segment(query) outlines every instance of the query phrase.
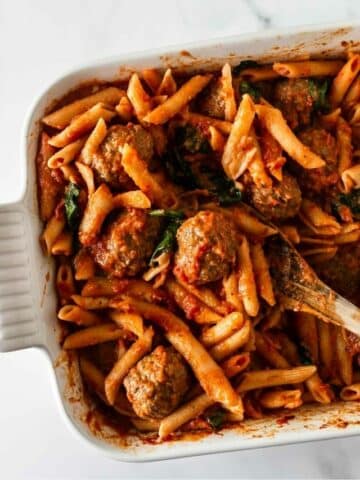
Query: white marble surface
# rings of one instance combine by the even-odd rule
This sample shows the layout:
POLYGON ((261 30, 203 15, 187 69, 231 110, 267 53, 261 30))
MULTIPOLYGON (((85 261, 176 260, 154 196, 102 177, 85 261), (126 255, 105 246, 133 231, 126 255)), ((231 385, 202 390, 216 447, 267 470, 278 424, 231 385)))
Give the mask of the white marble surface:
MULTIPOLYGON (((161 1, 117 0, 87 1, 63 0, 59 2, 48 0, 0 0, 0 133, 1 148, 0 203, 11 201, 18 193, 17 178, 20 164, 18 150, 21 127, 25 112, 34 97, 49 82, 79 62, 125 52, 279 26, 360 20, 360 2, 340 0, 242 0, 173 0, 161 1)), ((38 351, 27 351, 0 355, 0 478, 207 478, 358 478, 360 474, 359 438, 314 443, 140 465, 118 463, 100 456, 82 445, 69 432, 58 414, 49 379, 49 367, 38 351)))

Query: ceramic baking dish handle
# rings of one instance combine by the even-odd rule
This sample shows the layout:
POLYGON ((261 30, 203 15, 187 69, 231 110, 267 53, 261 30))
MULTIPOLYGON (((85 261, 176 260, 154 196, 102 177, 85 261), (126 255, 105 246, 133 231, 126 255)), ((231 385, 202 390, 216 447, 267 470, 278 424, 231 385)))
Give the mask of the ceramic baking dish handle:
POLYGON ((33 292, 36 291, 33 284, 35 277, 31 264, 31 234, 29 230, 29 220, 23 205, 19 203, 0 207, 0 352, 4 352, 21 349, 41 344, 41 329, 36 317, 33 292))

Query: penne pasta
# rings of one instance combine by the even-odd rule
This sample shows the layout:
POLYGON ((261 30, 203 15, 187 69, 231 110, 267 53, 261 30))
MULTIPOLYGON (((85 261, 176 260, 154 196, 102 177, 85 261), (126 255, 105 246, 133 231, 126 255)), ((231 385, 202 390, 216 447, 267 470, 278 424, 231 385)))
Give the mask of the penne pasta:
POLYGON ((59 168, 72 162, 78 154, 85 143, 85 138, 80 139, 75 141, 67 145, 60 150, 55 153, 49 158, 48 163, 48 167, 53 169, 55 168, 59 168))
POLYGON ((225 135, 229 135, 232 128, 232 123, 227 121, 211 117, 206 116, 195 112, 182 111, 181 116, 184 120, 190 124, 198 127, 202 130, 208 130, 212 127, 217 129, 217 130, 225 135))
POLYGON ((53 244, 51 248, 51 254, 57 256, 55 255, 60 255, 69 256, 72 254, 73 250, 73 240, 72 235, 69 231, 64 231, 60 233, 60 234, 57 238, 53 244))
POLYGON ((257 218, 247 211, 245 207, 238 207, 230 207, 229 210, 231 212, 233 220, 243 233, 247 235, 250 235, 256 238, 262 238, 276 234, 276 230, 265 224, 261 222, 257 218))
POLYGON ((177 89, 177 85, 174 79, 172 74, 171 69, 167 69, 165 72, 160 84, 156 90, 156 95, 164 95, 169 96, 173 95, 176 91, 177 89))
POLYGON ((65 350, 82 348, 111 340, 115 340, 124 336, 124 331, 112 323, 104 323, 104 324, 92 326, 75 332, 67 336, 64 342, 63 347, 65 350))
POLYGON ((138 75, 135 72, 131 77, 129 81, 127 92, 127 96, 133 108, 138 120, 142 120, 151 109, 151 100, 149 95, 147 94, 142 85, 138 75))
POLYGON ((88 197, 92 196, 95 191, 95 184, 93 171, 89 166, 84 164, 80 162, 75 162, 75 164, 86 186, 88 194, 88 197))
POLYGON ((336 332, 335 336, 336 342, 335 346, 336 350, 336 359, 338 370, 340 376, 342 381, 347 385, 352 385, 352 359, 351 355, 347 349, 346 340, 346 334, 345 329, 340 327, 336 327, 336 332))
POLYGON ((90 253, 85 249, 80 249, 76 255, 74 259, 75 280, 87 280, 95 276, 95 263, 90 253))
POLYGON ((90 326, 101 323, 101 317, 97 314, 93 312, 88 311, 76 305, 72 305, 68 304, 63 306, 58 313, 58 318, 63 321, 72 322, 80 326, 90 326))
MULTIPOLYGON (((341 176, 342 181, 344 186, 345 192, 350 192, 351 190, 360 188, 360 164, 358 164, 353 166, 342 171, 341 176)), ((339 168, 340 170, 340 166, 339 164, 339 168)))
POLYGON ((56 213, 49 219, 43 232, 41 238, 41 240, 46 250, 47 254, 50 254, 53 246, 56 241, 62 232, 65 226, 65 218, 64 213, 62 207, 61 209, 57 209, 56 213))
POLYGON ((101 116, 98 120, 94 128, 87 139, 83 148, 81 152, 81 158, 82 162, 86 165, 91 165, 93 160, 93 155, 94 155, 105 138, 107 133, 107 127, 105 121, 101 116))
POLYGON ((127 96, 123 96, 115 107, 115 109, 117 113, 121 120, 125 122, 129 122, 132 118, 134 114, 134 110, 132 105, 130 101, 127 96))
POLYGON ((301 143, 287 124, 280 110, 277 109, 270 106, 260 105, 256 105, 255 110, 257 115, 264 126, 271 134, 288 154, 289 156, 303 167, 308 169, 319 168, 325 165, 324 160, 310 150, 308 147, 301 143))
POLYGON ((250 255, 249 243, 244 235, 241 239, 238 249, 238 275, 239 281, 238 286, 240 295, 241 295, 245 311, 250 316, 257 316, 260 306, 256 290, 256 285, 254 275, 253 267, 250 255))
POLYGON ((80 224, 79 231, 79 238, 81 243, 85 246, 91 245, 96 240, 96 236, 99 232, 103 222, 113 208, 113 198, 109 189, 105 184, 101 184, 94 193, 90 197, 80 224))
POLYGON ((359 383, 355 383, 350 385, 343 387, 340 393, 340 398, 345 401, 356 401, 360 400, 360 385, 359 383))
POLYGON ((335 107, 339 106, 347 92, 351 84, 356 77, 360 70, 360 55, 356 54, 349 58, 349 59, 334 78, 330 90, 329 98, 332 106, 335 107))
POLYGON ((64 128, 72 121, 74 117, 83 113, 97 104, 102 103, 108 105, 116 105, 125 94, 125 92, 115 87, 108 87, 91 95, 75 101, 46 116, 42 120, 42 122, 49 126, 53 127, 60 130, 64 128))
POLYGON ((137 208, 146 209, 151 208, 151 202, 149 198, 140 190, 133 190, 135 191, 130 191, 118 194, 113 197, 113 202, 114 208, 137 208))
POLYGON ((336 131, 336 135, 339 151, 338 169, 339 175, 342 175, 344 171, 350 168, 352 163, 352 149, 351 136, 352 134, 351 129, 347 122, 341 117, 339 117, 337 123, 336 131))
POLYGON ((74 294, 72 296, 71 294, 71 299, 78 305, 83 308, 87 310, 94 310, 105 309, 109 307, 110 305, 110 300, 106 297, 85 297, 80 295, 74 294))
POLYGON ((112 310, 109 315, 110 319, 120 327, 130 331, 136 335, 140 338, 145 334, 144 326, 142 317, 140 315, 129 313, 124 313, 120 311, 116 310, 112 310))
POLYGON ((237 273, 233 272, 225 279, 223 279, 223 286, 224 288, 226 301, 239 312, 243 312, 243 305, 241 297, 239 292, 238 285, 238 278, 237 273))
POLYGON ((310 365, 306 366, 293 367, 288 369, 258 370, 244 373, 241 381, 236 390, 240 393, 251 390, 262 388, 301 383, 305 381, 316 372, 316 366, 310 365))
POLYGON ((270 409, 285 408, 289 409, 293 409, 298 407, 302 405, 302 393, 300 389, 296 389, 292 390, 269 391, 264 393, 260 395, 259 402, 262 407, 270 409))
POLYGON ((236 332, 229 337, 215 345, 210 351, 211 356, 217 361, 220 361, 232 355, 247 343, 249 339, 251 330, 251 325, 249 320, 246 320, 243 326, 236 332))
POLYGON ((57 271, 56 278, 56 286, 60 299, 60 304, 65 304, 69 302, 72 296, 75 292, 75 284, 72 269, 70 265, 66 263, 62 263, 59 267, 57 271))
POLYGON ((207 85, 212 77, 211 75, 195 75, 178 89, 176 92, 163 103, 150 112, 143 118, 144 122, 151 123, 157 125, 163 124, 176 115, 207 85))
POLYGON ((280 75, 289 78, 298 78, 324 76, 336 76, 344 64, 342 61, 332 60, 307 60, 307 61, 276 63, 273 64, 273 70, 280 75))
POLYGON ((91 130, 96 124, 101 117, 106 121, 109 121, 116 113, 106 105, 101 103, 99 103, 90 108, 89 110, 74 118, 66 128, 56 135, 50 138, 49 143, 51 145, 58 148, 64 147, 78 139, 91 130))
POLYGON ((236 107, 235 94, 234 89, 232 83, 232 76, 231 67, 227 62, 222 69, 222 73, 220 81, 222 90, 222 96, 224 100, 224 106, 225 120, 231 122, 234 120, 236 113, 236 107))
POLYGON ((261 244, 258 243, 254 244, 250 244, 250 254, 258 293, 269 305, 274 306, 275 304, 275 298, 269 268, 268 262, 266 258, 261 244))
POLYGON ((241 73, 241 77, 240 78, 253 83, 262 81, 275 79, 279 77, 279 74, 274 70, 272 66, 261 66, 257 67, 244 69, 241 73))
POLYGON ((269 365, 275 368, 281 369, 285 369, 291 366, 284 356, 276 349, 273 343, 265 334, 259 332, 255 332, 255 340, 256 350, 266 361, 269 365))
POLYGON ((243 326, 245 320, 243 316, 240 312, 233 312, 228 315, 220 320, 217 324, 204 330, 200 338, 203 344, 207 347, 217 344, 223 340, 229 337, 243 326))

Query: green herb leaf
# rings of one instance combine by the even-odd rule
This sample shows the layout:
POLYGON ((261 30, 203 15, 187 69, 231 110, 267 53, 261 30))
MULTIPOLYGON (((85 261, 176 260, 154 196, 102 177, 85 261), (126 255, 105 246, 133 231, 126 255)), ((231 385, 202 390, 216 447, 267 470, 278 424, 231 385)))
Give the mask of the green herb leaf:
POLYGON ((80 217, 80 211, 78 203, 78 199, 80 194, 80 188, 74 183, 70 182, 68 186, 66 187, 65 192, 65 211, 67 223, 69 227, 72 231, 76 230, 78 226, 80 217))
POLYGON ((224 422, 225 416, 225 412, 222 410, 217 410, 212 413, 206 417, 206 419, 210 426, 215 430, 217 430, 221 428, 224 422))
POLYGON ((190 190, 198 188, 198 182, 196 177, 191 169, 190 164, 186 161, 181 153, 178 148, 174 148, 174 149, 166 153, 163 159, 163 162, 168 174, 173 182, 179 185, 181 185, 190 190))
POLYGON ((153 267, 156 262, 156 258, 163 253, 173 251, 176 245, 176 233, 182 222, 182 219, 178 218, 172 218, 169 222, 164 232, 161 240, 155 248, 150 260, 149 265, 153 267))
POLYGON ((245 61, 241 61, 237 66, 233 67, 232 71, 234 75, 238 75, 244 70, 248 68, 255 68, 259 66, 259 65, 256 61, 252 60, 243 60, 245 61))
POLYGON ((195 127, 191 125, 185 125, 177 128, 175 132, 175 142, 178 148, 185 151, 193 154, 198 153, 207 153, 211 152, 211 148, 209 143, 206 137, 195 127))
POLYGON ((340 202, 345 205, 349 207, 351 211, 354 215, 359 215, 360 213, 360 188, 356 189, 355 189, 350 192, 346 194, 340 194, 339 199, 340 202))
POLYGON ((330 83, 328 79, 326 79, 322 82, 314 79, 309 79, 308 81, 310 94, 314 101, 314 109, 317 111, 325 112, 329 110, 329 103, 327 97, 327 95, 330 83))
POLYGON ((313 363, 311 357, 311 355, 308 349, 305 345, 301 344, 298 346, 299 350, 300 360, 303 365, 312 365, 313 363))
POLYGON ((222 172, 218 171, 209 171, 206 167, 202 167, 201 172, 206 177, 207 183, 203 186, 206 188, 213 194, 216 196, 221 206, 228 206, 241 201, 242 199, 242 193, 235 185, 234 181, 225 176, 222 172))
POLYGON ((241 95, 248 93, 252 98, 256 103, 260 100, 261 94, 260 90, 249 82, 243 80, 240 84, 240 91, 241 95))
POLYGON ((151 216, 158 217, 163 217, 171 219, 182 219, 184 218, 184 214, 183 212, 179 210, 161 209, 157 209, 149 212, 150 217, 151 216))

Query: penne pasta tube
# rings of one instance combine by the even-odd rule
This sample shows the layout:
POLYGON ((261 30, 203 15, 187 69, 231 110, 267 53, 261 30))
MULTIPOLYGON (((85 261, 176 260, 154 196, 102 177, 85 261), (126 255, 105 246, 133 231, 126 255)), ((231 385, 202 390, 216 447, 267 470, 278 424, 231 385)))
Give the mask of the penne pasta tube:
POLYGON ((204 115, 193 112, 182 111, 181 115, 184 120, 192 125, 199 127, 202 130, 209 130, 210 127, 216 128, 218 131, 228 136, 232 128, 232 123, 227 121, 218 119, 204 115))
POLYGON ((93 310, 104 309, 109 307, 110 302, 109 298, 103 297, 86 297, 79 295, 73 294, 75 295, 71 295, 71 299, 78 305, 83 308, 87 310, 93 310))
POLYGON ((87 188, 88 196, 89 198, 95 191, 95 184, 93 171, 89 166, 84 164, 80 162, 75 162, 75 164, 87 188))
POLYGON ((209 82, 213 75, 206 74, 208 75, 196 75, 189 80, 184 84, 170 97, 163 103, 150 112, 143 118, 144 122, 151 123, 157 125, 163 124, 178 113, 202 90, 209 82))
POLYGON ((93 258, 89 252, 85 249, 80 249, 76 255, 74 259, 75 280, 87 280, 95 276, 95 263, 93 258))
POLYGON ((277 141, 270 133, 266 128, 262 128, 261 133, 259 140, 263 159, 265 165, 267 169, 273 177, 279 181, 282 181, 283 176, 282 172, 282 168, 286 162, 286 159, 283 153, 282 149, 280 145, 277 141))
POLYGON ((255 113, 254 104, 249 94, 244 94, 242 98, 231 129, 229 136, 225 145, 222 157, 222 165, 227 175, 232 179, 236 179, 242 174, 258 152, 254 143, 254 135, 249 139, 250 130, 254 119, 255 113))
POLYGON ((98 103, 103 103, 109 105, 113 105, 117 104, 125 93, 124 91, 114 87, 110 87, 71 103, 42 118, 42 122, 49 126, 59 129, 62 129, 68 125, 75 116, 83 113, 98 103))
POLYGON ((124 331, 118 328, 118 326, 112 323, 104 323, 104 324, 92 326, 75 332, 67 336, 64 342, 63 347, 65 350, 82 348, 93 345, 120 338, 124 335, 124 331))
POLYGON ((105 382, 105 394, 110 405, 114 405, 119 388, 123 380, 132 367, 147 353, 151 350, 152 342, 154 332, 151 326, 144 332, 143 336, 139 337, 137 341, 133 343, 125 353, 115 364, 110 372, 106 377, 105 382))
POLYGON ((141 159, 137 152, 133 147, 126 143, 123 148, 122 161, 122 165, 125 171, 144 194, 148 197, 150 201, 158 206, 165 208, 174 203, 174 200, 171 193, 166 191, 160 184, 155 177, 151 174, 145 161, 141 159))
POLYGON ((193 320, 197 323, 202 324, 212 324, 221 321, 221 316, 216 313, 181 285, 174 280, 168 279, 166 282, 165 286, 167 290, 176 303, 182 308, 187 319, 193 320))
POLYGON ((298 215, 302 222, 313 232, 318 235, 323 236, 331 236, 336 235, 340 233, 341 229, 339 226, 334 225, 330 225, 318 227, 314 226, 312 222, 300 211, 298 215))
POLYGON ((217 128, 213 126, 209 126, 209 130, 208 128, 210 139, 209 137, 209 142, 211 147, 213 151, 217 152, 222 153, 224 149, 226 141, 224 136, 223 135, 217 128))
POLYGON ((341 115, 341 108, 336 108, 336 109, 327 114, 323 114, 320 118, 320 122, 323 127, 328 130, 331 130, 335 128, 337 124, 338 120, 341 115))
POLYGON ((342 107, 345 111, 349 111, 353 106, 359 102, 360 98, 360 76, 358 75, 354 81, 352 83, 346 94, 342 103, 342 107))
POLYGON ((58 148, 64 147, 70 143, 78 139, 93 128, 101 117, 106 121, 109 121, 116 113, 106 105, 101 103, 99 103, 90 108, 89 110, 74 118, 66 128, 56 135, 50 138, 49 143, 51 145, 58 148))
POLYGON ((139 121, 141 121, 151 109, 151 99, 144 89, 139 78, 138 74, 134 73, 131 77, 129 81, 127 92, 127 96, 130 101, 132 106, 139 121))
POLYGON ((57 271, 56 280, 56 289, 60 298, 61 305, 67 303, 75 292, 76 291, 72 269, 70 265, 66 263, 62 263, 59 267, 57 271))
POLYGON ((163 419, 160 423, 159 432, 159 436, 161 440, 169 436, 172 432, 176 431, 179 427, 183 425, 192 419, 200 415, 215 402, 206 394, 202 394, 181 407, 171 414, 163 419))
POLYGON ((283 311, 281 307, 280 306, 276 306, 268 313, 270 314, 266 315, 261 324, 261 330, 265 332, 266 331, 270 329, 276 328, 281 326, 282 317, 283 315, 283 311))
POLYGON ((338 169, 339 175, 342 175, 344 171, 350 168, 352 163, 352 132, 350 127, 346 121, 341 117, 339 117, 336 128, 336 136, 339 150, 338 169))
POLYGON ((153 93, 156 93, 161 83, 162 79, 162 77, 158 69, 148 68, 150 69, 146 69, 142 70, 141 75, 143 79, 150 88, 153 93))
POLYGON ((244 353, 237 354, 229 358, 220 364, 225 374, 229 379, 237 375, 243 371, 249 366, 251 358, 249 352, 242 352, 244 353))
POLYGON ((51 254, 54 255, 59 255, 70 256, 72 253, 73 248, 72 247, 73 238, 71 233, 67 231, 64 231, 60 233, 60 234, 57 238, 53 244, 51 248, 51 254))
POLYGON ((105 138, 107 134, 107 127, 105 121, 101 116, 98 120, 94 128, 87 139, 83 148, 81 152, 81 158, 82 162, 86 165, 91 165, 93 160, 93 155, 94 155, 105 138))
POLYGON ((79 238, 81 243, 85 246, 89 246, 95 241, 96 237, 100 230, 103 222, 113 208, 113 198, 111 192, 106 184, 101 184, 94 193, 90 197, 80 224, 79 231, 79 238))
POLYGON ((82 308, 77 305, 72 305, 68 304, 63 306, 58 313, 58 318, 63 321, 72 322, 80 326, 90 326, 101 323, 101 317, 97 314, 93 312, 88 311, 82 308))
POLYGON ((222 91, 222 97, 224 101, 224 114, 225 120, 231 122, 234 120, 236 113, 236 107, 235 94, 234 89, 232 83, 232 73, 231 66, 227 62, 222 69, 222 74, 220 80, 222 91))
POLYGON ((316 227, 332 227, 335 229, 340 230, 340 225, 333 216, 328 214, 324 211, 315 203, 307 199, 303 199, 301 207, 301 211, 306 218, 316 227))
POLYGON ((336 327, 335 332, 335 336, 336 342, 335 346, 336 350, 336 360, 339 374, 342 381, 346 385, 351 385, 353 372, 352 365, 352 357, 350 353, 347 349, 346 338, 345 339, 346 333, 345 329, 340 327, 336 327))
MULTIPOLYGON (((71 164, 67 164, 60 167, 59 168, 63 175, 64 179, 68 181, 69 182, 77 184, 81 184, 81 177, 79 173, 75 167, 71 164)), ((76 161, 75 164, 77 163, 76 161)))
POLYGON ((278 352, 273 343, 266 335, 256 331, 255 334, 255 340, 256 350, 272 367, 282 369, 290 368, 290 364, 282 354, 278 352))
POLYGON ((304 382, 316 372, 316 366, 310 365, 308 366, 302 366, 285 369, 261 370, 244 373, 240 383, 236 389, 239 393, 247 391, 261 388, 285 385, 295 384, 304 382))
POLYGON ((44 230, 41 237, 41 240, 45 247, 47 253, 50 254, 53 246, 55 242, 62 232, 65 226, 65 216, 63 210, 57 208, 55 212, 52 217, 48 221, 44 230))
POLYGON ((299 243, 303 240, 299 235, 297 227, 292 225, 282 225, 280 229, 281 231, 286 237, 289 241, 295 245, 299 243))
POLYGON ((301 344, 306 348, 310 355, 312 363, 318 364, 319 358, 319 348, 318 350, 319 341, 317 327, 317 320, 315 316, 308 313, 300 312, 295 312, 293 320, 296 332, 301 344))
POLYGON ((276 302, 271 279, 268 262, 266 258, 262 247, 260 243, 250 244, 250 253, 257 289, 260 297, 264 299, 270 306, 274 306, 276 302))
POLYGON ((165 152, 167 148, 168 139, 163 126, 159 125, 149 125, 148 129, 154 141, 154 145, 156 153, 160 156, 164 155, 165 152))
POLYGON ((130 191, 117 194, 113 197, 114 208, 137 208, 146 209, 151 208, 151 202, 149 198, 140 190, 133 190, 135 191, 130 191))
POLYGON ((232 272, 228 277, 223 279, 223 286, 224 288, 226 301, 232 306, 239 312, 243 312, 243 305, 241 297, 238 288, 238 277, 236 273, 232 272))
POLYGON ((228 315, 220 320, 217 324, 204 330, 200 338, 202 342, 206 347, 210 347, 218 343, 227 338, 240 329, 243 325, 245 320, 243 315, 239 312, 233 312, 228 315))
POLYGON ((303 257, 315 256, 320 255, 331 255, 331 259, 337 252, 338 248, 333 246, 334 247, 321 247, 309 249, 305 249, 300 252, 303 257))
POLYGON ((177 90, 177 86, 176 82, 173 77, 171 69, 167 69, 164 74, 160 84, 156 91, 156 95, 164 95, 169 96, 173 95, 176 91, 177 90))
POLYGON ((238 277, 239 281, 238 286, 239 292, 241 296, 246 313, 250 316, 257 316, 260 306, 256 290, 256 285, 254 275, 253 267, 250 255, 249 243, 244 235, 238 248, 238 277))
POLYGON ((134 112, 132 105, 127 96, 123 96, 115 107, 115 109, 117 113, 121 120, 125 122, 129 122, 133 116, 134 112))
POLYGON ((156 305, 138 300, 127 298, 122 307, 138 313, 148 320, 156 324, 163 329, 168 340, 174 347, 185 359, 189 364, 193 370, 202 387, 210 398, 215 402, 219 402, 226 408, 241 415, 243 410, 241 398, 235 393, 231 385, 225 376, 222 370, 200 343, 193 335, 188 327, 182 320, 166 309, 156 305))
POLYGON ((60 150, 55 153, 49 158, 48 163, 48 167, 52 169, 61 167, 68 164, 73 161, 78 154, 82 148, 85 142, 85 138, 80 138, 80 139, 68 144, 60 150))
POLYGON ((213 358, 217 361, 220 361, 232 355, 247 343, 249 339, 251 330, 251 325, 249 320, 246 320, 243 326, 238 331, 216 345, 211 348, 210 353, 213 358))
POLYGON ((310 150, 308 147, 301 143, 287 124, 280 110, 277 109, 270 106, 260 105, 255 105, 255 111, 261 122, 265 127, 278 142, 281 146, 288 154, 289 156, 303 167, 307 169, 319 168, 325 165, 324 160, 310 150))
POLYGON ((329 97, 330 102, 333 107, 336 107, 340 105, 354 79, 355 79, 360 70, 360 55, 356 54, 349 58, 349 59, 341 69, 333 80, 330 90, 329 97))
POLYGON ((266 172, 265 167, 259 143, 256 137, 255 131, 252 125, 249 134, 249 138, 254 149, 254 153, 250 162, 248 166, 248 170, 253 181, 255 185, 260 188, 264 187, 268 187, 272 185, 272 181, 266 172))
POLYGON ((158 277, 154 284, 154 288, 158 288, 164 284, 166 280, 166 275, 170 267, 171 257, 171 252, 164 252, 156 258, 156 266, 151 267, 143 274, 142 278, 146 281, 150 281, 156 277, 158 277))
POLYGON ((341 178, 344 186, 345 192, 349 193, 352 189, 356 189, 360 188, 360 164, 358 164, 344 170, 341 174, 341 178))
POLYGON ((240 78, 253 83, 266 80, 271 80, 279 77, 279 74, 274 70, 272 66, 261 66, 259 67, 249 68, 242 70, 240 78))
POLYGON ((360 400, 360 385, 359 383, 355 383, 350 385, 343 387, 340 393, 340 398, 345 401, 356 401, 360 400))
POLYGON ((330 327, 328 323, 321 321, 318 322, 319 340, 319 354, 321 362, 322 370, 325 374, 321 376, 329 377, 333 375, 333 348, 330 327))
POLYGON ((257 238, 262 238, 276 234, 276 230, 269 226, 263 223, 250 213, 245 209, 247 208, 236 206, 238 207, 228 207, 227 211, 231 212, 231 216, 233 220, 243 233, 253 236, 257 238))
POLYGON ((343 66, 345 62, 334 60, 307 60, 307 61, 275 63, 273 65, 273 70, 280 75, 289 78, 298 78, 324 76, 335 76, 343 66))
MULTIPOLYGON (((258 402, 255 400, 251 394, 246 394, 244 397, 244 402, 245 418, 259 419, 263 418, 263 416, 261 408, 258 402)), ((237 422, 238 420, 231 414, 227 414, 227 420, 231 422, 237 422)))
POLYGON ((356 231, 338 235, 334 238, 334 242, 336 245, 340 245, 345 244, 357 242, 360 240, 360 230, 356 230, 356 231))
MULTIPOLYGON (((325 404, 329 404, 333 400, 334 396, 330 386, 327 384, 323 383, 318 373, 316 372, 310 377, 305 381, 306 385, 314 400, 320 403, 325 404)), ((323 321, 319 323, 324 323, 323 321)))
POLYGON ((160 420, 150 419, 144 419, 136 417, 137 418, 130 418, 131 423, 132 423, 137 430, 141 432, 158 432, 160 425, 160 420))
POLYGON ((140 338, 145 334, 143 320, 141 316, 137 314, 130 313, 126 313, 116 310, 112 310, 109 314, 110 319, 118 326, 130 331, 136 335, 140 338))
POLYGON ((83 286, 81 293, 82 296, 87 297, 94 297, 98 296, 111 297, 125 292, 129 284, 129 280, 115 278, 93 277, 83 286))
POLYGON ((302 405, 302 391, 298 389, 290 390, 271 391, 265 392, 259 396, 259 401, 260 405, 265 408, 271 409, 282 408, 293 409, 298 407, 302 405))

